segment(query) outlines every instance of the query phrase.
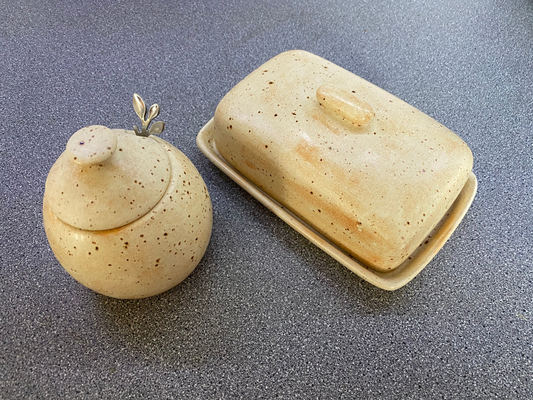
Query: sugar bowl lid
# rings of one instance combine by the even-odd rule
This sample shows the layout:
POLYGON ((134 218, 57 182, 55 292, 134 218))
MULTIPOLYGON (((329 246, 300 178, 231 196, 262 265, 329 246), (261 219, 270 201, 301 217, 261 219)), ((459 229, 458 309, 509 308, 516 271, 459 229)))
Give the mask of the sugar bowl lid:
POLYGON ((156 104, 150 108, 148 119, 145 121, 146 109, 143 101, 138 95, 134 95, 134 107, 142 122, 142 130, 134 127, 135 132, 121 129, 112 129, 97 125, 85 127, 76 132, 67 143, 66 149, 51 168, 46 183, 44 199, 57 217, 69 225, 86 230, 106 230, 120 227, 138 219, 147 213, 161 200, 167 189, 171 175, 171 169, 166 150, 149 135, 161 133, 164 128, 163 122, 157 121, 148 131, 148 125, 159 113, 159 108, 156 104))

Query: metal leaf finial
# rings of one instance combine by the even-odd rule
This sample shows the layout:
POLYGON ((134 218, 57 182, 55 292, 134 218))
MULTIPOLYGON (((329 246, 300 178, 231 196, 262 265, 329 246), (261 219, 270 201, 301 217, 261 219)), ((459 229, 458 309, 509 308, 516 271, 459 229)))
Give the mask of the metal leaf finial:
POLYGON ((146 106, 142 98, 137 94, 133 94, 133 106, 136 113, 141 120, 142 124, 141 131, 137 126, 133 126, 135 133, 139 136, 159 135, 164 129, 164 122, 160 121, 155 122, 149 130, 148 128, 149 124, 159 115, 160 111, 159 105, 155 104, 151 106, 148 112, 148 117, 146 120, 146 106))

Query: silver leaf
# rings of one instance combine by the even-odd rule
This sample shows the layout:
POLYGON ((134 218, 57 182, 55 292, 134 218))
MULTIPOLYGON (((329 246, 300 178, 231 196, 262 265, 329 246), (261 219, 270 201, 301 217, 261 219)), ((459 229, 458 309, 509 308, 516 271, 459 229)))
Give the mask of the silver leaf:
POLYGON ((146 108, 145 104, 143 100, 138 94, 134 94, 133 97, 133 106, 136 113, 143 122, 146 114, 146 108))
POLYGON ((158 104, 155 104, 150 107, 148 118, 147 121, 149 122, 156 118, 159 114, 160 111, 159 106, 158 104))
POLYGON ((154 123, 153 124, 150 129, 150 134, 154 135, 158 135, 162 133, 164 129, 165 125, 163 121, 158 121, 154 123))

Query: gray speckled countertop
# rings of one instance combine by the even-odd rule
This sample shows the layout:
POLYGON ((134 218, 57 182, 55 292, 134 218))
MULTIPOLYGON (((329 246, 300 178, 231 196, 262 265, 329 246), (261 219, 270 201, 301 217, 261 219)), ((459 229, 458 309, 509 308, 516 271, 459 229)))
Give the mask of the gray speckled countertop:
POLYGON ((0 54, 0 202, 0 399, 156 399, 283 398, 438 399, 533 399, 533 4, 530 0, 432 1, 222 1, 0 1, 0 54), (255 68, 282 51, 298 48, 315 53, 387 90, 438 120, 461 136, 472 149, 480 188, 470 211, 444 248, 418 277, 399 291, 385 292, 366 283, 296 233, 213 166, 197 149, 194 139, 226 92, 255 68), (135 91, 149 103, 159 102, 167 127, 163 137, 183 151, 196 165, 211 192, 215 225, 207 253, 193 274, 179 286, 157 297, 136 301, 122 301, 98 295, 75 282, 56 261, 45 239, 41 209, 45 177, 72 133, 85 126, 98 123, 113 128, 131 127, 137 121, 130 102, 135 91))

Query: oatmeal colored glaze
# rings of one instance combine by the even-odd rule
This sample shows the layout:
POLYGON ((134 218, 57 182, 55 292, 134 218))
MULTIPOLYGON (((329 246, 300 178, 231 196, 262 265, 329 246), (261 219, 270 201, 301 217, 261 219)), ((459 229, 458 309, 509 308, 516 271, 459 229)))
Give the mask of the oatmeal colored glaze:
MULTIPOLYGON (((212 226, 212 211, 210 198, 204 182, 193 164, 176 148, 156 137, 141 137, 125 130, 112 130, 118 139, 115 151, 96 164, 89 162, 78 163, 81 151, 71 150, 72 141, 67 145, 67 149, 52 168, 47 181, 43 205, 43 215, 46 234, 55 256, 68 273, 83 285, 99 293, 116 298, 143 298, 161 293, 177 285, 193 271, 205 252, 210 238, 212 226), (129 216, 116 223, 115 210, 129 216), (63 193, 57 191, 59 177, 64 178, 63 193), (64 219, 64 215, 76 217, 74 224, 64 219), (91 222, 99 225, 85 227, 79 221, 91 222), (69 207, 80 208, 74 213, 69 207), (101 202, 97 207, 90 201, 101 202), (82 182, 84 190, 78 190, 82 182), (67 173, 71 167, 72 177, 67 173), (69 191, 69 185, 75 188, 69 191), (165 171, 158 175, 160 169, 165 171)), ((103 133, 100 139, 105 139, 104 154, 113 135, 98 127, 103 133)), ((73 143, 79 144, 79 136, 73 143)))
POLYGON ((143 216, 159 202, 167 189, 170 178, 170 166, 167 153, 154 137, 141 137, 120 129, 112 130, 103 126, 91 126, 81 129, 72 136, 67 144, 66 150, 58 159, 51 169, 46 182, 46 190, 50 206, 55 214, 66 223, 78 228, 90 230, 112 229, 126 224, 143 216))
POLYGON ((358 98, 355 94, 336 85, 327 83, 320 86, 316 92, 316 96, 319 103, 326 111, 342 118, 343 120, 359 127, 368 124, 375 114, 369 104, 358 98))
POLYGON ((289 209, 338 246, 373 269, 384 272, 393 270, 409 257, 441 219, 457 197, 468 178, 473 162, 471 151, 458 136, 428 116, 380 88, 321 58, 303 51, 292 51, 281 54, 254 71, 227 94, 214 112, 216 149, 235 169, 270 196, 289 209))

